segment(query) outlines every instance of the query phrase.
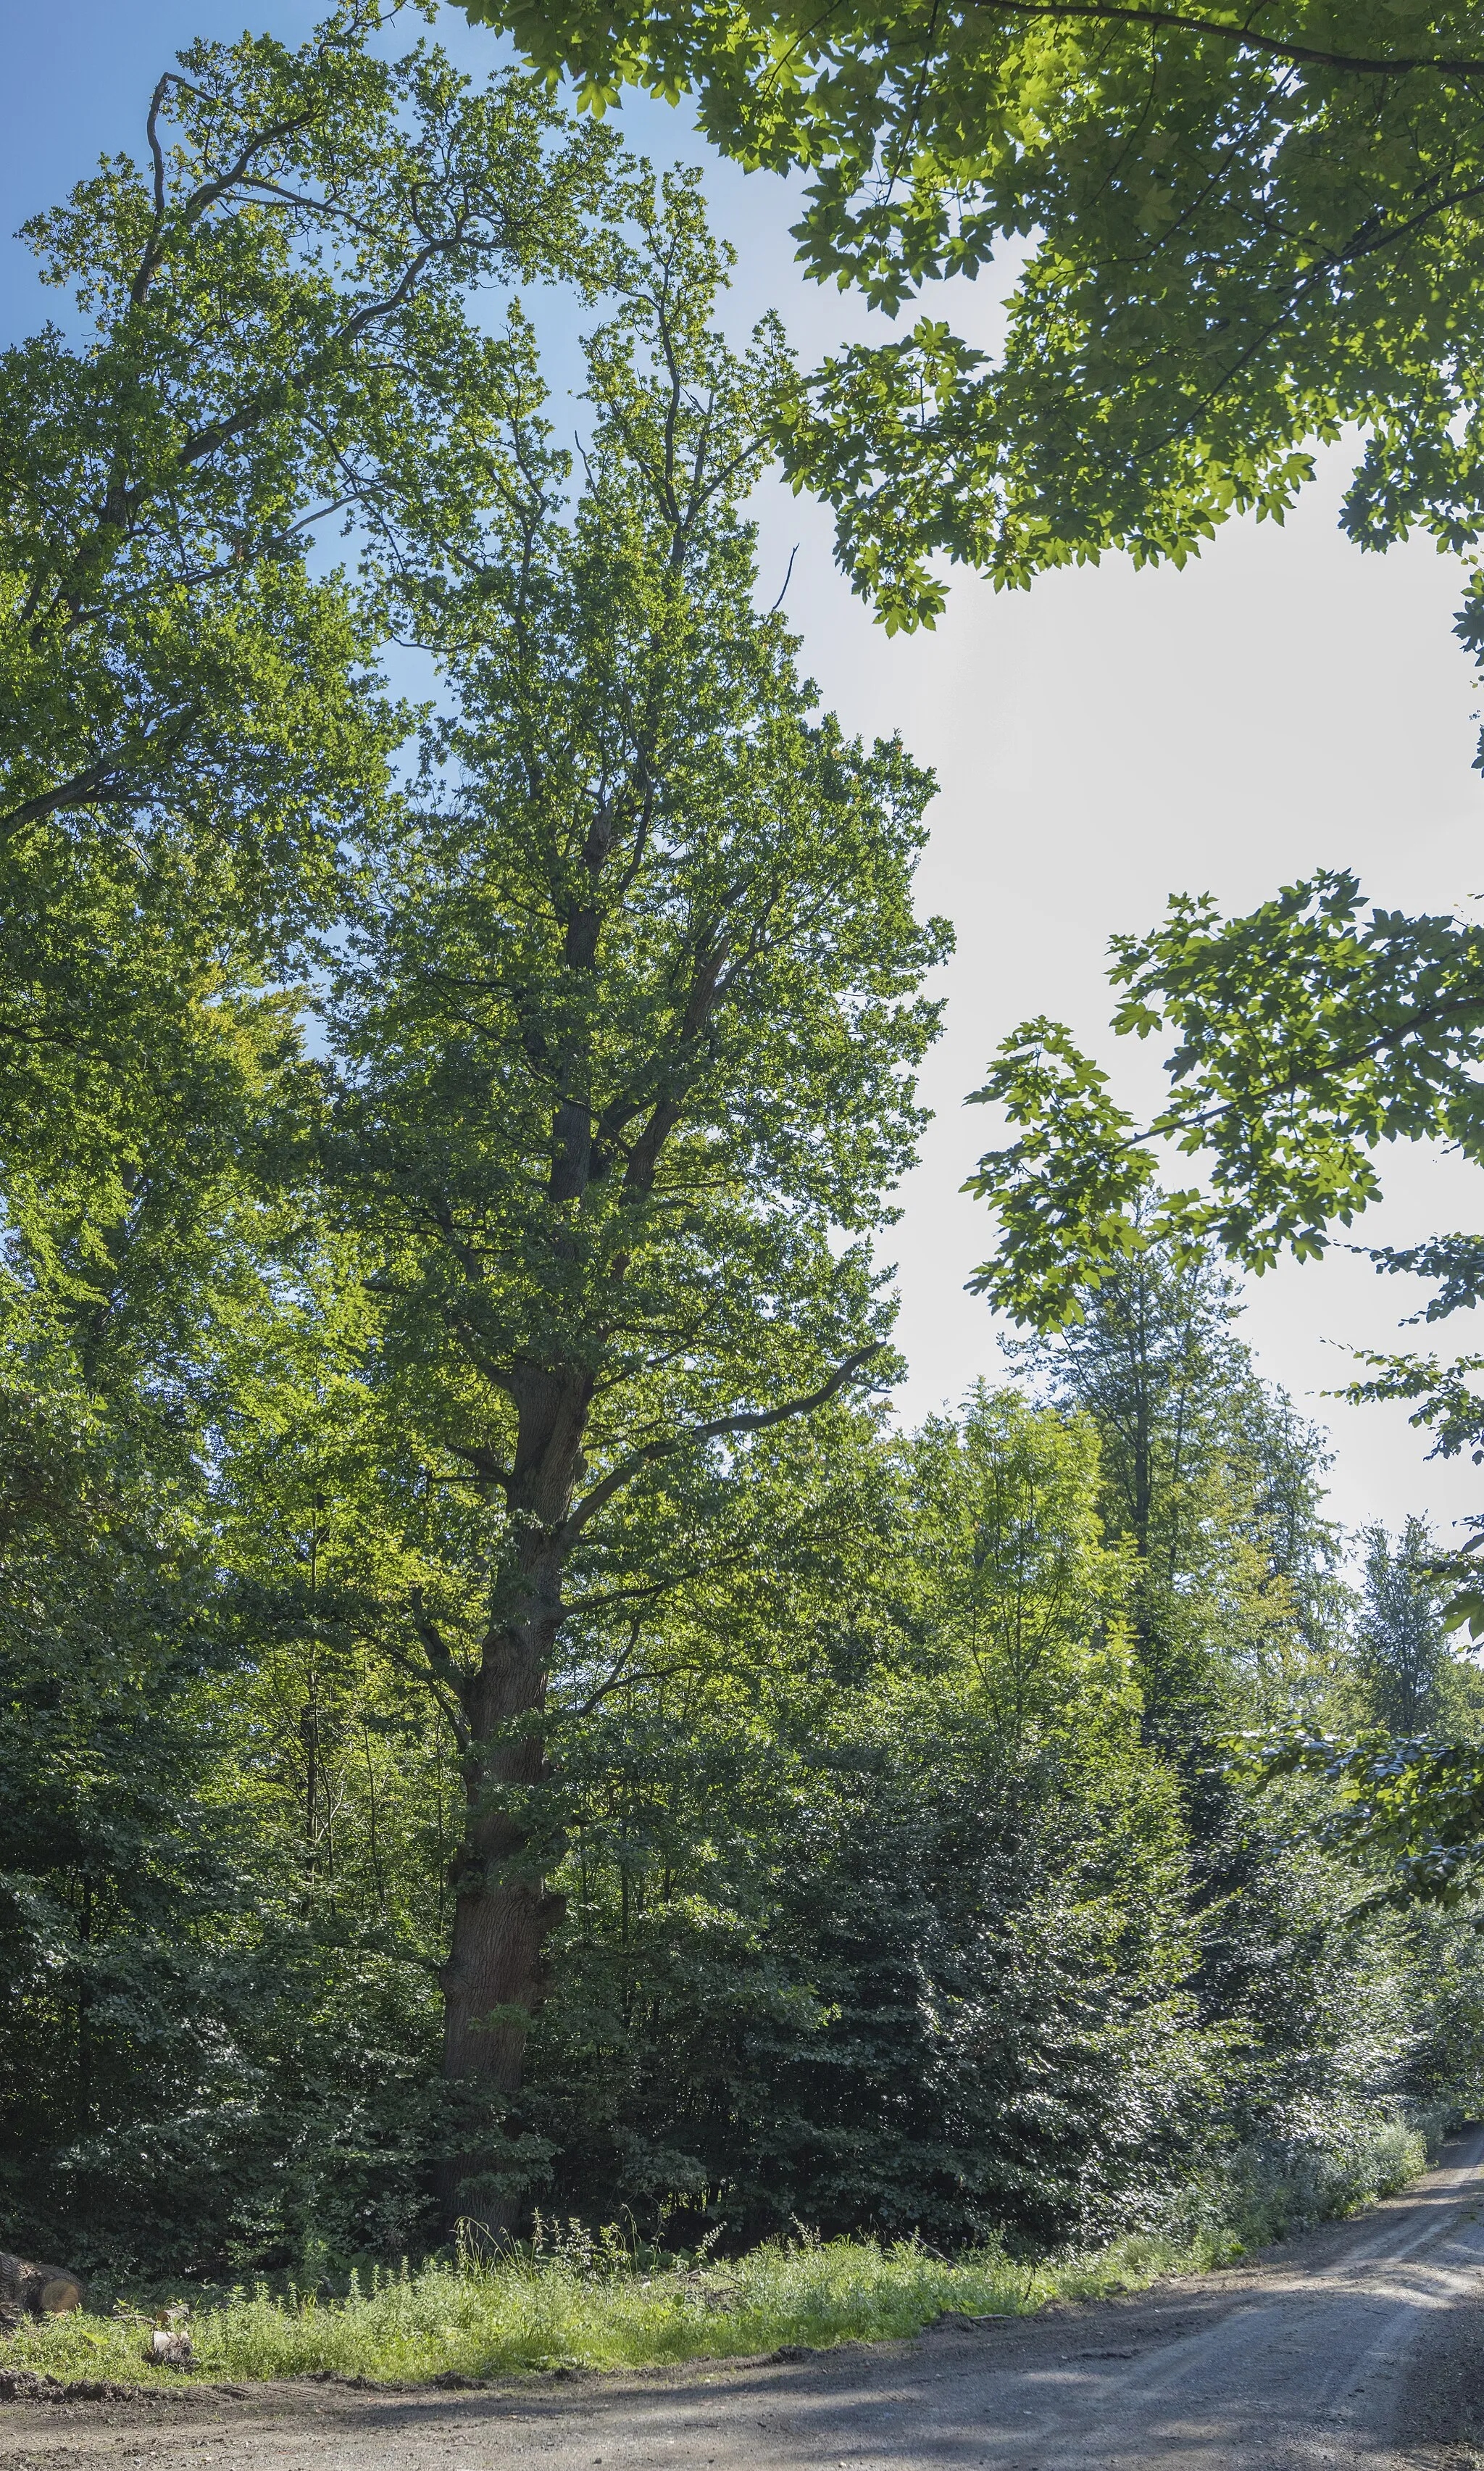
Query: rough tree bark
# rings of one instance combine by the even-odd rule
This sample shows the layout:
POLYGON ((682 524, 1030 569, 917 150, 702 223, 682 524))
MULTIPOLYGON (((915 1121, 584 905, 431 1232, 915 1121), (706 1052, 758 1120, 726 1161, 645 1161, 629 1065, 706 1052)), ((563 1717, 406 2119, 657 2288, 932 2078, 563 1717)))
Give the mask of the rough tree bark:
MULTIPOLYGON (((444 2075, 451 2079, 479 2079, 492 2092, 513 2095, 521 2085, 526 2037, 546 1989, 544 1945, 565 1911, 565 1898, 549 1890, 522 1819, 507 1798, 540 1786, 546 1769, 544 1720, 547 1681, 562 1621, 563 1531, 582 1466, 581 1443, 591 1397, 591 1381, 520 1366, 512 1382, 519 1417, 516 1452, 505 1489, 519 1543, 512 1607, 486 1634, 477 1669, 459 1688, 467 1733, 463 1761, 466 1801, 465 1839, 455 1865, 455 1901, 449 1958, 440 1977, 445 1996, 444 2075)), ((451 2219, 462 2212, 495 2229, 508 2227, 514 2209, 487 2196, 465 2207, 458 2194, 475 2162, 466 2154, 450 2163, 441 2194, 451 2219)))

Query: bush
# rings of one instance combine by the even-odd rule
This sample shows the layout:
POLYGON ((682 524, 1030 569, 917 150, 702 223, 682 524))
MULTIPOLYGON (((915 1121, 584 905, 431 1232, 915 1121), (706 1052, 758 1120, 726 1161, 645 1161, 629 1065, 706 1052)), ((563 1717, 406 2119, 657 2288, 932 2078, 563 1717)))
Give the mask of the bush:
POLYGON ((1206 2184, 1187 2192, 1172 2212, 1171 2230, 1194 2240, 1202 2229, 1227 2235, 1239 2250, 1263 2247, 1317 2223, 1350 2217, 1408 2184, 1426 2167, 1430 2141, 1421 2129, 1393 2116, 1353 2123, 1309 2141, 1258 2139, 1241 2146, 1206 2184))

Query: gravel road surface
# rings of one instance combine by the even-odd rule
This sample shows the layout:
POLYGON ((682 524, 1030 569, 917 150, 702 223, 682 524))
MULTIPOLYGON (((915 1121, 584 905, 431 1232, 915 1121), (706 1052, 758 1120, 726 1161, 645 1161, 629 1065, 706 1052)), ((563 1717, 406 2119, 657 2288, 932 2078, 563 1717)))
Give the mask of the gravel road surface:
POLYGON ((549 2376, 473 2391, 359 2389, 313 2381, 235 2391, 191 2389, 154 2402, 0 2404, 0 2461, 8 2471, 1217 2471, 1484 2470, 1484 2128, 1456 2140, 1424 2181, 1354 2223, 1325 2227, 1234 2271, 1178 2280, 1114 2301, 1049 2309, 1031 2320, 945 2320, 914 2342, 639 2374, 549 2376))

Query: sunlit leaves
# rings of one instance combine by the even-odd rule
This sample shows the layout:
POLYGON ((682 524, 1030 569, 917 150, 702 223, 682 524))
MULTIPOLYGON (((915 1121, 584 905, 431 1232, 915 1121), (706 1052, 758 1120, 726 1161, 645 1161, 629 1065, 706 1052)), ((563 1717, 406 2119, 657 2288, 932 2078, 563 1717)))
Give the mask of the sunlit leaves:
POLYGON ((1078 1052, 1060 1025, 1038 1023, 1010 1034, 983 1094, 1005 1103, 1021 1138, 984 1160, 972 1187, 1001 1210, 1008 1244, 981 1277, 997 1301, 1032 1321, 1055 1320, 1069 1286, 1132 1243, 1130 1203, 1155 1177, 1153 1142, 1203 1163, 1206 1185, 1161 1200, 1157 1232, 1211 1239, 1260 1272, 1287 1250, 1302 1258, 1323 1251, 1332 1226, 1349 1226, 1381 1191, 1378 1149, 1395 1140, 1449 1139, 1471 1157, 1484 1157, 1484 1118, 1475 1066, 1484 1054, 1484 936, 1469 922, 1364 909, 1356 880, 1347 874, 1325 874, 1292 886, 1247 916, 1225 922, 1208 898, 1177 897, 1151 936, 1114 938, 1111 980, 1124 989, 1112 1024, 1122 1034, 1175 1033, 1167 1063, 1171 1094, 1142 1133, 1105 1094, 1105 1074, 1078 1052))
POLYGON ((1109 548, 1182 563, 1233 512, 1282 518, 1311 471, 1310 446, 1356 423, 1368 436, 1343 517, 1356 539, 1377 548, 1419 526, 1451 549, 1476 539, 1484 507, 1484 431, 1477 409, 1484 344, 1484 45, 1469 0, 1429 0, 1400 14, 1388 0, 1285 0, 1253 17, 1199 4, 1164 24, 1101 0, 1075 12, 1042 0, 816 10, 798 0, 590 5, 590 0, 469 0, 469 16, 511 30, 525 55, 591 101, 634 82, 664 95, 694 92, 710 139, 742 163, 808 173, 799 254, 815 279, 853 286, 893 316, 935 278, 985 272, 1008 244, 1030 252, 1010 296, 1008 340, 992 366, 925 321, 905 341, 845 350, 802 384, 785 434, 789 469, 836 507, 842 564, 893 627, 933 623, 942 604, 937 559, 968 563, 1007 585, 1109 548))
POLYGON ((389 763, 408 725, 374 675, 383 620, 378 583, 407 508, 441 507, 453 541, 488 475, 459 445, 491 377, 492 347, 465 312, 471 290, 561 272, 600 280, 602 245, 578 268, 580 234, 596 226, 612 143, 596 130, 564 137, 530 80, 504 78, 479 92, 426 47, 390 61, 367 47, 382 12, 351 0, 294 52, 269 37, 193 45, 154 93, 139 161, 118 156, 26 227, 48 281, 75 295, 72 317, 0 355, 0 882, 6 922, 0 977, 6 1041, 0 1133, 24 1136, 33 1164, 87 1142, 128 1140, 121 1090, 139 1070, 168 1077, 178 1031, 153 958, 161 940, 230 971, 292 970, 306 932, 335 914, 349 851, 386 794, 389 763), (314 542, 324 527, 352 535, 352 574, 336 573, 314 542))
POLYGON ((1476 1896, 1484 1866, 1484 1763, 1476 1743, 1428 1739, 1394 1739, 1377 1732, 1353 1741, 1296 1732, 1242 1745, 1235 1765, 1263 1784, 1294 1775, 1313 1776, 1336 1790, 1333 1807, 1318 1825, 1321 1841, 1383 1875, 1370 1902, 1419 1902, 1453 1907, 1476 1896))

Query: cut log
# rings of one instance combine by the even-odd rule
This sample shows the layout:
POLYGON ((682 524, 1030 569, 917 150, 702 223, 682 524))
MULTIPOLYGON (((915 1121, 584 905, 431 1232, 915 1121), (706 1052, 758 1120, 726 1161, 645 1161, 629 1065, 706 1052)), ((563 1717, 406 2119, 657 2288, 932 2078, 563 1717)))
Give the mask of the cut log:
POLYGON ((0 2250, 0 2307, 18 2307, 35 2316, 68 2313, 82 2308, 84 2288, 80 2278, 61 2267, 25 2259, 0 2250))

